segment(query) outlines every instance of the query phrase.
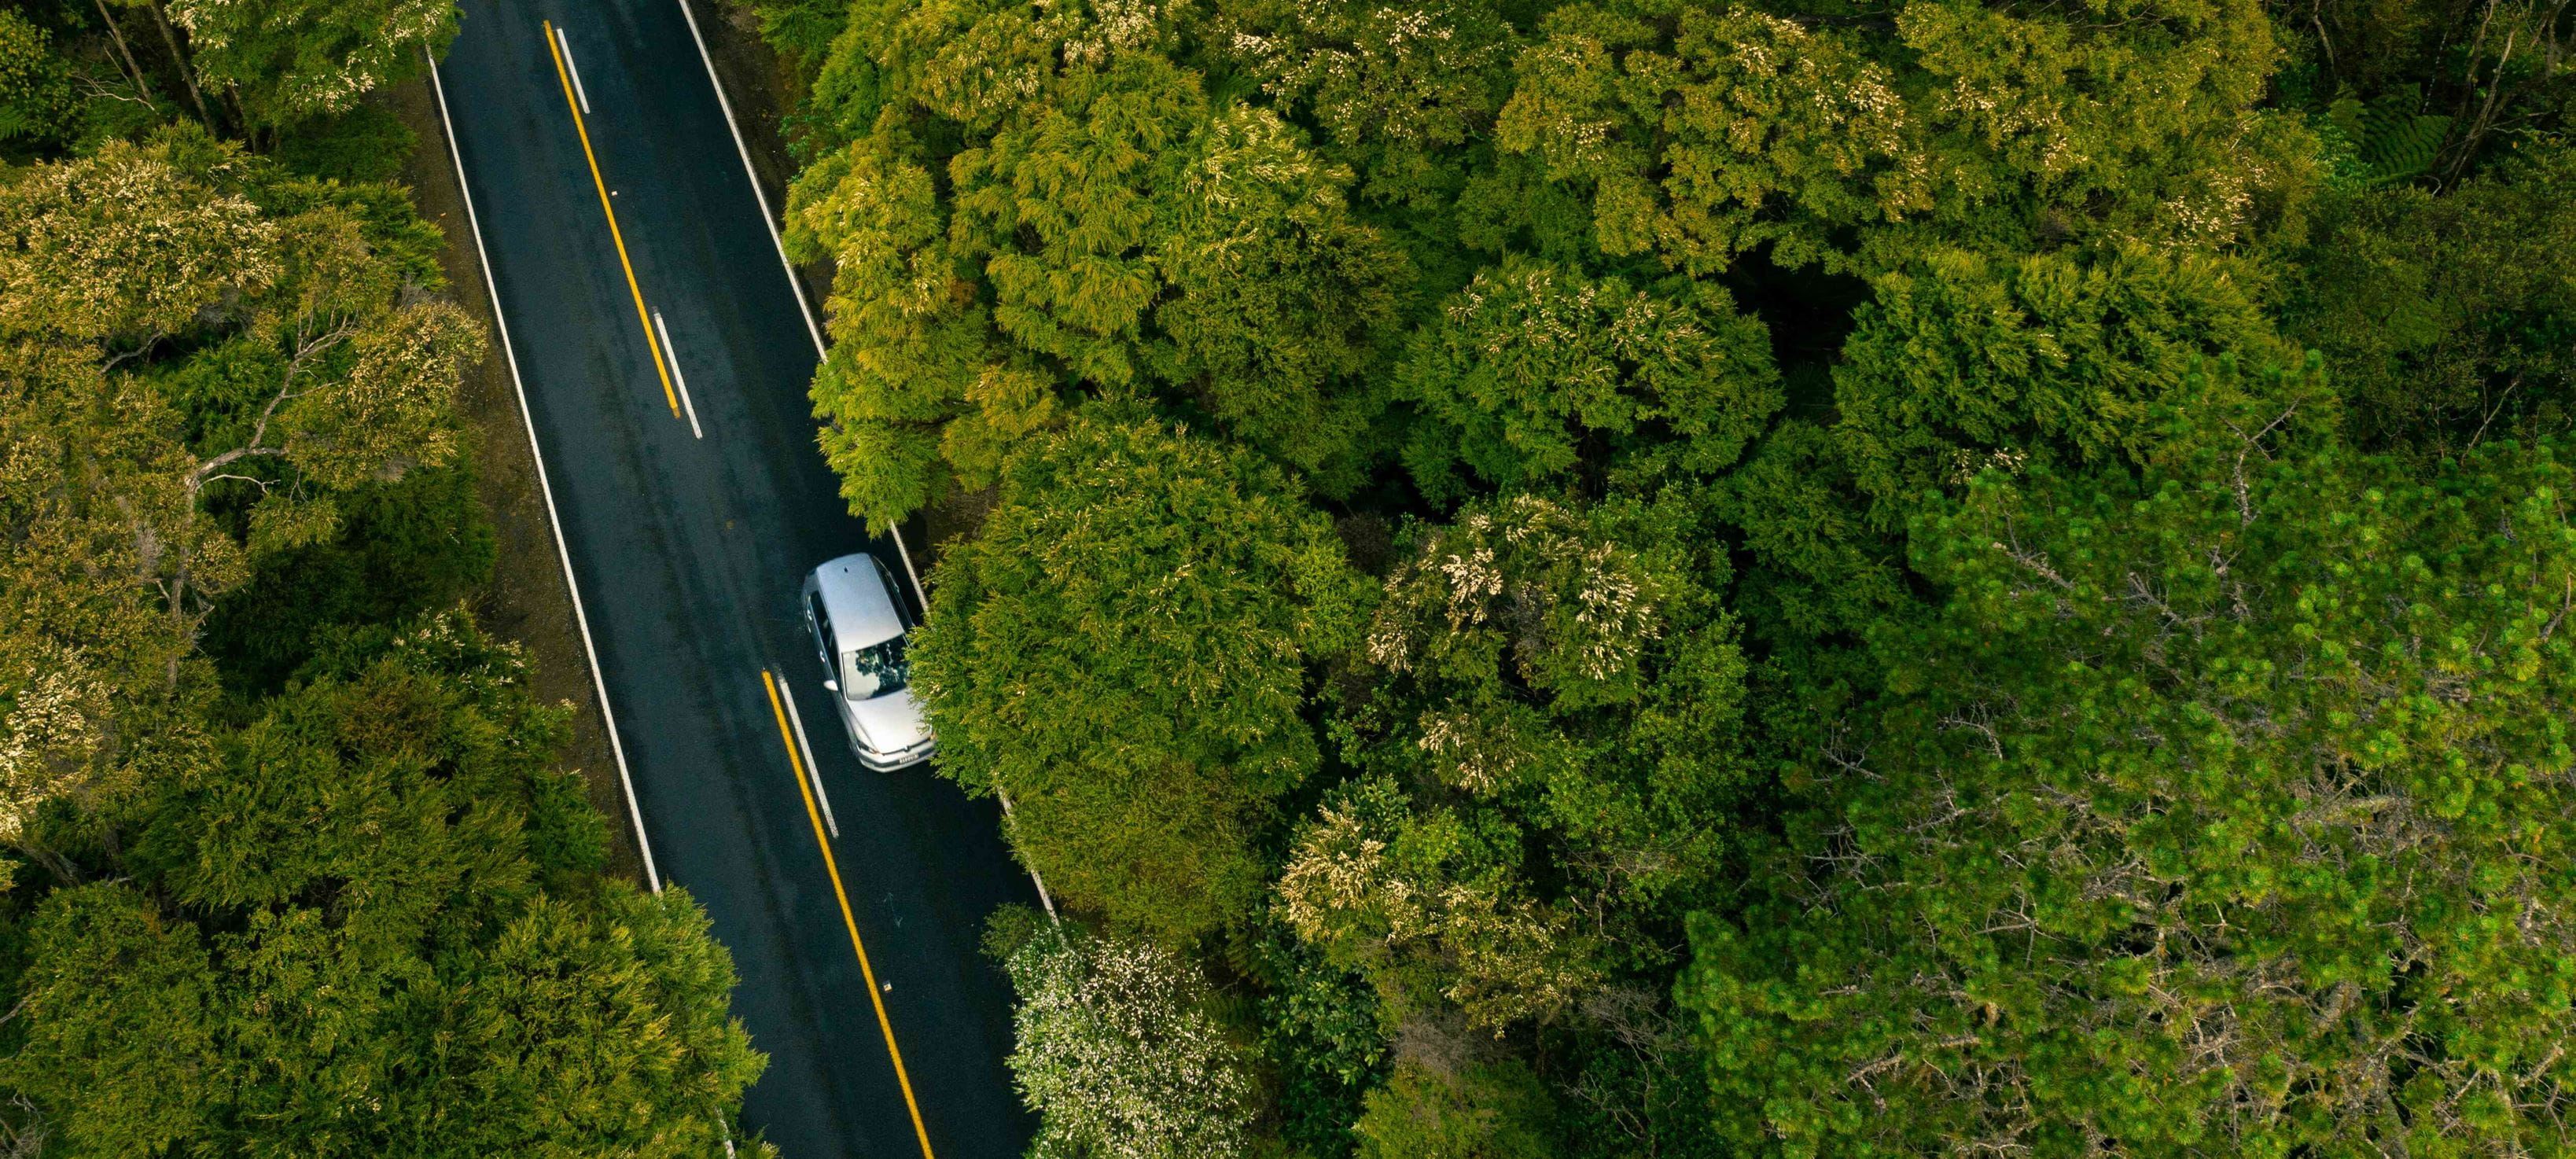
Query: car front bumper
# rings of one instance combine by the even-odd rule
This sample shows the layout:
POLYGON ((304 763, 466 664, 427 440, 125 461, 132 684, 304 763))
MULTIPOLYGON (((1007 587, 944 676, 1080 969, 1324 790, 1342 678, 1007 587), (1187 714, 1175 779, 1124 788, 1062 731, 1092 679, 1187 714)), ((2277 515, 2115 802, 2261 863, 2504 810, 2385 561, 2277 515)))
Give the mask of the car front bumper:
POLYGON ((852 749, 857 758, 863 766, 873 771, 886 772, 895 771, 925 762, 936 754, 936 741, 926 741, 909 749, 887 754, 873 752, 853 742, 852 749))

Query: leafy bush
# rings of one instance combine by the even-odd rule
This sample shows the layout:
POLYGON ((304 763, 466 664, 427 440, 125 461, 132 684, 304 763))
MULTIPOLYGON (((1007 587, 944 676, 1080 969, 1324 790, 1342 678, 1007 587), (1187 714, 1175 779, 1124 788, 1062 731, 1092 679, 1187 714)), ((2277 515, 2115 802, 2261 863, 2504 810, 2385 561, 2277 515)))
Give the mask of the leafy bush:
POLYGON ((470 464, 415 471, 394 482, 365 485, 336 499, 337 534, 325 540, 255 556, 250 581, 224 596, 208 619, 201 642, 236 693, 259 694, 275 691, 336 632, 376 624, 389 624, 452 606, 487 584, 495 558, 494 536, 476 495, 470 464))
POLYGON ((343 112, 304 119, 281 131, 271 154, 287 169, 306 176, 337 180, 350 184, 391 182, 398 178, 418 143, 418 136, 392 112, 374 103, 361 103, 343 112))
POLYGON ((1515 1060, 1462 1064, 1449 1071, 1410 1061, 1399 1064, 1387 1085, 1367 1095, 1366 1110, 1353 1129, 1360 1140, 1359 1159, 1550 1159, 1560 1152, 1551 1130, 1556 1112, 1553 1098, 1526 1065, 1515 1060))
POLYGON ((1199 1007, 1208 999, 1205 984, 1179 955, 1148 942, 1053 929, 1035 935, 1005 962, 1020 1002, 1014 1017, 1018 1043, 1008 1062, 1041 1127, 1030 1154, 1043 1159, 1232 1159, 1249 1153, 1252 1086, 1244 1054, 1199 1007))

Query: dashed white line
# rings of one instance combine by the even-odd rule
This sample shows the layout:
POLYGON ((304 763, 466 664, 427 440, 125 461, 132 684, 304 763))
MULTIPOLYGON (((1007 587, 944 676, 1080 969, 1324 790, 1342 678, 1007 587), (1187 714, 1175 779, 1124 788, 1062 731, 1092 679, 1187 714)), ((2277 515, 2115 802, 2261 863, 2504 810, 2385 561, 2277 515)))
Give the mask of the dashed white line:
POLYGON ((688 0, 678 0, 734 140, 748 180, 761 210, 762 221, 769 232, 794 296, 798 302, 819 360, 824 357, 826 348, 815 313, 783 245, 783 240, 733 111, 688 0))
POLYGON ((703 433, 685 382, 685 378, 662 315, 656 310, 653 316, 670 371, 695 438, 703 439, 703 433))
POLYGON ((571 49, 562 27, 558 25, 554 30, 558 44, 563 56, 584 116, 590 115, 592 111, 571 49))
POLYGON ((834 839, 838 839, 837 823, 833 816, 817 763, 814 758, 797 710, 792 690, 782 676, 778 681, 783 700, 810 778, 828 829, 834 839))
MULTIPOLYGON (((813 307, 785 249, 777 220, 770 207, 719 74, 714 65, 689 0, 678 0, 734 141, 760 210, 763 224, 767 228, 809 332, 818 360, 826 358, 826 345, 813 307)), ((889 531, 918 600, 926 611, 926 594, 898 524, 889 531)))

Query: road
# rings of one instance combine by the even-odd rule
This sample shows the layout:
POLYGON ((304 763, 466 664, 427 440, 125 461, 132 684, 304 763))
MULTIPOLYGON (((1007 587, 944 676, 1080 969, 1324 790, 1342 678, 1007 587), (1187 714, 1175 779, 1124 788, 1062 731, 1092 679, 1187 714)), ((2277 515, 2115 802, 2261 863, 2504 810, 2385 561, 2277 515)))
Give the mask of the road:
POLYGON ((854 550, 875 550, 902 576, 891 541, 871 541, 845 510, 817 447, 805 392, 817 354, 678 0, 467 0, 462 33, 439 72, 453 133, 616 728, 655 866, 703 903, 741 976, 733 1007, 771 1063, 746 1098, 743 1120, 791 1159, 1013 1156, 1032 1129, 1001 1062, 1010 1045, 1007 981, 976 949, 986 914, 1005 902, 1035 902, 1035 890, 1003 850, 993 804, 972 801, 925 769, 871 774, 849 754, 797 610, 799 580, 817 562, 854 550), (828 843, 850 914, 848 922, 762 674, 781 676, 801 715, 839 835, 828 843), (669 337, 670 393, 645 320, 657 314, 669 337), (863 946, 880 988, 882 1025, 853 942, 863 946), (561 73, 544 29, 552 22, 570 56, 561 73), (581 102, 597 178, 573 113, 581 102))

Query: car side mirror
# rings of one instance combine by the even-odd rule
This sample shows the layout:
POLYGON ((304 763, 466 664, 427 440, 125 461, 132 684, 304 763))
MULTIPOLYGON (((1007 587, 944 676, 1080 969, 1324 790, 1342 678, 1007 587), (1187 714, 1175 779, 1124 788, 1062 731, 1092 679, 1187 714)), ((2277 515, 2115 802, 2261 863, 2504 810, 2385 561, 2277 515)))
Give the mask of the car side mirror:
POLYGON ((837 681, 832 679, 827 679, 822 682, 822 686, 827 690, 833 693, 838 694, 841 689, 837 681))

